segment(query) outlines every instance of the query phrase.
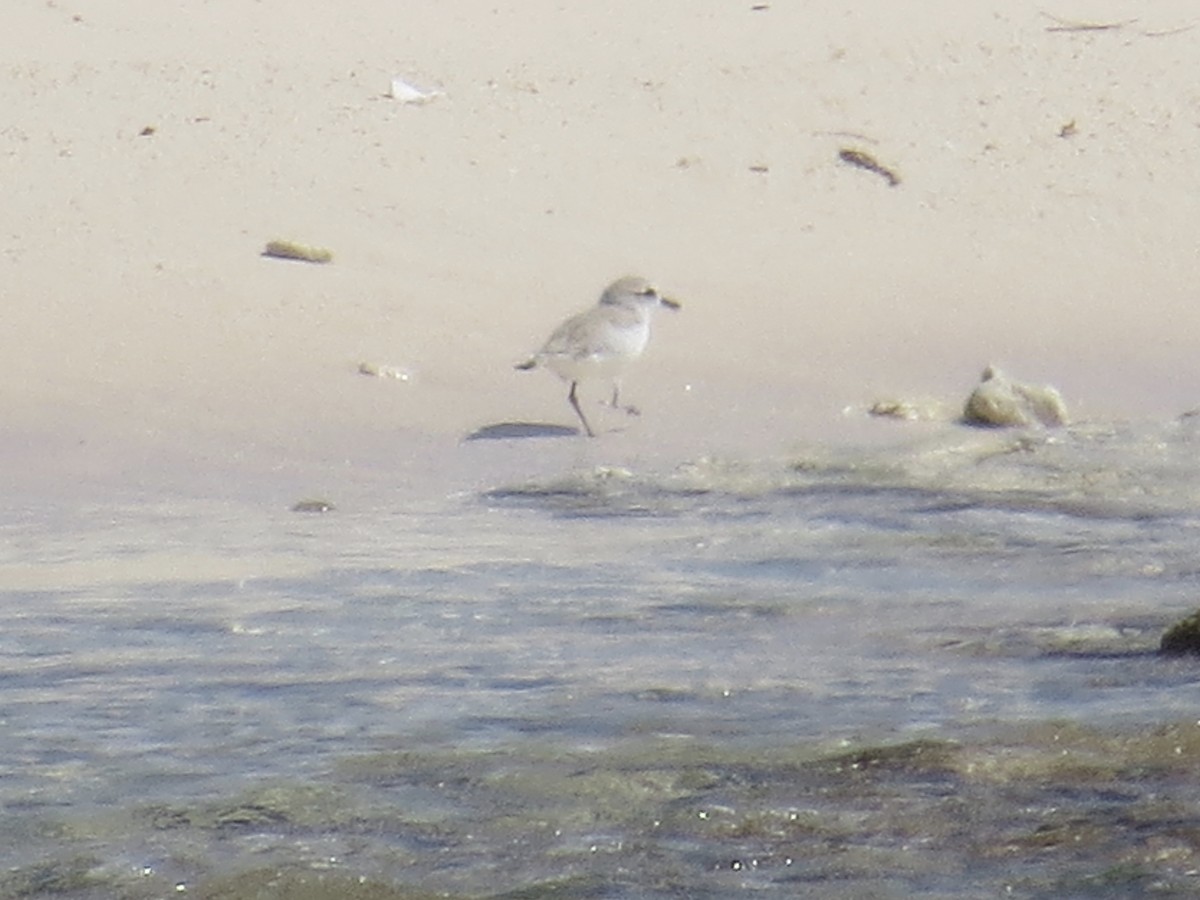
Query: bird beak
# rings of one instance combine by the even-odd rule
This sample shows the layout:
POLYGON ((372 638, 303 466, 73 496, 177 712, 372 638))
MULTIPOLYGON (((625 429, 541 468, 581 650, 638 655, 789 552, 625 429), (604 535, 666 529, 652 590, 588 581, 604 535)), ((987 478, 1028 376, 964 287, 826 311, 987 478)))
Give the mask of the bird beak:
POLYGON ((681 303, 671 298, 664 296, 660 296, 660 301, 662 305, 672 310, 677 310, 681 308, 681 303))

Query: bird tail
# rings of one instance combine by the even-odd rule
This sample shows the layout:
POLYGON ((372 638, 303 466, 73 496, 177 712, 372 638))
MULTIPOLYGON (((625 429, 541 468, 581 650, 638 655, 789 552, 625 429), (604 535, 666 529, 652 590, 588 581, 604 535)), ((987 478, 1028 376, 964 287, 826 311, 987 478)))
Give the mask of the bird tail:
POLYGON ((521 370, 530 370, 535 368, 538 364, 536 358, 532 358, 514 365, 514 369, 521 370))

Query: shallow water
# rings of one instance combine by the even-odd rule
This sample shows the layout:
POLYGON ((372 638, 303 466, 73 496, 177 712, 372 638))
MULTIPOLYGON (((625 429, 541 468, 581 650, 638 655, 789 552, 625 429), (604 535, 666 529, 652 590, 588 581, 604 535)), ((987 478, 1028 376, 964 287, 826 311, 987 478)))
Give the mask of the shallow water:
POLYGON ((7 509, 0 562, 0 798, 5 810, 2 892, 18 896, 157 896, 183 888, 198 896, 262 896, 260 870, 318 879, 315 896, 348 896, 348 883, 492 896, 524 888, 539 897, 714 897, 749 888, 764 896, 991 896, 1016 884, 1027 896, 1085 896, 1099 884, 1186 890, 1200 861, 1200 816, 1194 802, 1197 762, 1195 664, 1154 655, 1163 627, 1196 608, 1200 519, 1197 438, 1189 423, 1021 435, 953 430, 902 448, 799 452, 783 461, 691 461, 656 472, 594 467, 417 505, 385 497, 322 514, 191 499, 7 509))

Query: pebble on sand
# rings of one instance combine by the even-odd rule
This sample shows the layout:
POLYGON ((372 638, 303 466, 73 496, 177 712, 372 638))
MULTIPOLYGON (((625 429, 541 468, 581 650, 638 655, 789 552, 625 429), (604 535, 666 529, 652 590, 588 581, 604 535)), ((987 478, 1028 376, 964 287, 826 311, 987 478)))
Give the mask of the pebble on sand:
POLYGON ((261 256, 323 264, 332 262, 333 256, 331 251, 324 248, 308 246, 285 240, 271 240, 265 247, 261 256))
POLYGON ((988 427, 1026 427, 1038 425, 1049 427, 1064 426, 1068 420, 1066 405, 1058 391, 1054 387, 1030 385, 1011 380, 996 368, 989 365, 982 373, 981 382, 973 391, 965 404, 962 419, 967 424, 988 427))

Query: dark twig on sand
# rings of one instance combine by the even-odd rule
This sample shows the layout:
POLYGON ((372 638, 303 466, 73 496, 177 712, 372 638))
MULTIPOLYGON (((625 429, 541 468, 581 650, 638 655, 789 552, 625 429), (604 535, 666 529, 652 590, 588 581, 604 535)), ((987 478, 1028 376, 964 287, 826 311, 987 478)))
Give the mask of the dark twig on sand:
POLYGON ((839 152, 839 159, 848 164, 879 174, 887 180, 890 186, 897 186, 901 179, 897 173, 879 163, 872 155, 861 150, 850 148, 841 148, 839 152))

